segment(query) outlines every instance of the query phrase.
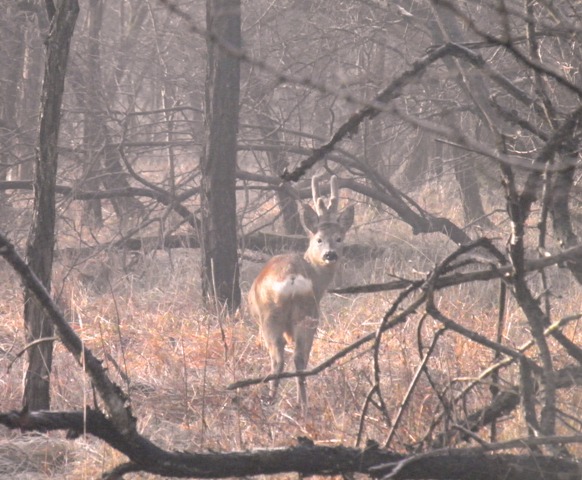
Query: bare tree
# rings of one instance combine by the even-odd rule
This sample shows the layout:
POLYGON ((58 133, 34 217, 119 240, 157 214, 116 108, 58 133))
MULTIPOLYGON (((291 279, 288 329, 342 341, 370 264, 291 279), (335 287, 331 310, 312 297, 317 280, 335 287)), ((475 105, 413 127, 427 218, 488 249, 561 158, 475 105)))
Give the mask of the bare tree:
POLYGON ((241 298, 237 249, 236 208, 236 197, 235 193, 240 72, 240 60, 223 47, 240 48, 241 42, 241 8, 239 0, 207 0, 208 58, 206 96, 206 146, 202 163, 202 204, 203 208, 202 237, 202 281, 203 295, 215 297, 218 302, 227 304, 230 310, 236 310, 240 304, 241 298))
MULTIPOLYGON (((77 0, 65 0, 56 6, 51 2, 47 2, 47 10, 51 23, 47 44, 47 56, 42 95, 42 106, 39 139, 39 151, 35 166, 34 193, 34 218, 27 245, 27 259, 32 269, 46 288, 50 290, 55 239, 55 190, 58 161, 58 142, 60 125, 61 105, 64 89, 70 45, 79 9, 77 0)), ((30 410, 48 409, 50 405, 50 375, 52 362, 53 336, 53 326, 35 297, 29 290, 25 290, 24 314, 27 342, 33 342, 28 351, 28 369, 26 374, 23 404, 30 410)))
POLYGON ((32 160, 35 140, 33 132, 37 130, 38 103, 40 94, 42 48, 38 22, 42 24, 46 13, 38 5, 9 2, 1 7, 6 10, 2 20, 2 47, 0 51, 0 63, 4 65, 1 85, 2 104, 0 108, 0 142, 3 148, 4 156, 0 170, 0 178, 6 179, 11 171, 11 178, 30 179, 32 175, 32 160))
MULTIPOLYGON (((240 42, 240 4, 226 1, 208 1, 208 29, 201 28, 203 3, 161 0, 168 8, 153 8, 155 2, 92 0, 78 31, 84 42, 76 42, 74 97, 63 98, 60 158, 55 193, 63 197, 60 230, 93 252, 103 247, 145 255, 157 248, 202 247, 203 289, 233 309, 238 305, 238 268, 237 235, 246 249, 304 249, 305 239, 255 231, 270 225, 293 232, 294 199, 310 195, 304 183, 282 182, 304 179, 318 169, 337 174, 342 193, 358 202, 362 238, 373 236, 376 246, 345 245, 349 262, 358 254, 356 270, 367 269, 362 256, 383 255, 394 271, 373 274, 397 275, 399 279, 338 289, 344 296, 377 292, 396 292, 374 323, 352 318, 356 340, 333 344, 330 356, 300 377, 327 373, 316 380, 326 385, 326 408, 337 408, 341 390, 332 381, 345 373, 351 403, 342 405, 354 420, 344 436, 359 445, 365 437, 384 438, 384 446, 407 454, 377 448, 327 450, 307 444, 277 452, 175 455, 158 449, 139 434, 120 390, 106 391, 103 373, 90 364, 107 416, 98 411, 5 413, 0 420, 17 429, 84 428, 127 454, 130 460, 113 473, 143 470, 168 475, 220 476, 298 471, 304 475, 357 472, 401 478, 496 478, 554 478, 574 471, 572 463, 557 456, 581 442, 579 410, 571 400, 582 381, 576 302, 582 272, 578 231, 581 92, 579 84, 582 8, 577 1, 525 2, 521 0, 314 2, 300 0, 248 2, 244 7, 245 45, 240 42), (139 198, 147 213, 128 229, 121 227, 116 215, 103 216, 104 229, 86 228, 77 202, 139 198), (414 252, 399 244, 407 264, 400 269, 391 262, 391 239, 397 235, 416 248, 414 236, 430 233, 430 263, 416 269, 414 252), (409 388, 399 390, 388 370, 395 337, 409 347, 401 352, 410 366, 409 388), (85 181, 89 169, 75 157, 99 159, 96 174, 111 173, 104 164, 109 157, 125 184, 85 181), (458 292, 479 291, 484 284, 499 289, 499 299, 475 297, 488 309, 466 307, 458 292), (475 354, 454 373, 442 369, 448 353, 465 350, 475 354), (499 450, 524 447, 541 455, 502 455, 499 450), (565 295, 553 282, 558 278, 571 289, 565 295), (208 92, 203 92, 206 59, 208 64, 208 92), (201 105, 208 100, 205 133, 201 105)), ((238 415, 253 418, 260 407, 245 387, 298 374, 242 379, 222 390, 224 378, 210 377, 219 404, 232 399, 238 415)), ((18 44, 5 44, 2 58, 11 71, 23 71, 18 44), (6 52, 16 53, 11 65, 6 52)), ((31 182, 0 182, 0 189, 21 200, 33 189, 31 182)), ((235 374, 253 376, 256 357, 240 355, 235 374)), ((21 98, 3 106, 9 117, 22 118, 21 98)), ((1 84, 3 91, 20 91, 23 81, 1 84)), ((15 152, 10 134, 2 139, 13 157, 15 152)), ((77 359, 84 355, 74 340, 72 350, 77 359)), ((31 8, 34 2, 18 2, 18 7, 31 8)), ((53 320, 66 324, 53 310, 53 320)))
MULTIPOLYGON (((54 325, 63 344, 91 379, 107 413, 97 409, 84 408, 79 411, 60 412, 20 410, 0 413, 0 424, 12 429, 27 431, 67 430, 70 440, 86 432, 104 441, 127 456, 129 460, 116 466, 102 475, 103 479, 118 479, 129 473, 146 472, 167 476, 186 478, 218 478, 296 472, 306 475, 328 475, 362 473, 374 478, 381 474, 403 479, 421 479, 476 478, 487 480, 509 477, 519 480, 555 480, 579 478, 579 468, 576 462, 549 455, 513 455, 491 452, 512 448, 536 448, 540 446, 554 446, 580 442, 581 436, 535 438, 489 444, 474 448, 448 448, 425 453, 405 455, 388 450, 371 441, 362 449, 339 446, 316 446, 308 439, 300 439, 299 445, 286 448, 224 453, 217 452, 203 453, 177 452, 163 449, 138 432, 130 404, 119 386, 112 381, 102 363, 83 343, 66 320, 44 286, 6 238, 0 234, 0 254, 18 274, 24 284, 34 296, 54 325)), ((453 260, 479 246, 489 247, 487 240, 460 249, 434 270, 427 281, 416 282, 422 298, 421 302, 416 301, 390 322, 383 321, 379 331, 362 339, 345 349, 333 361, 372 339, 380 339, 382 331, 399 323, 423 302, 427 301, 427 311, 456 331, 462 331, 456 323, 442 316, 432 300, 435 291, 452 279, 455 285, 460 279, 441 276, 453 260)), ((492 412, 484 411, 478 412, 473 423, 461 428, 468 432, 515 408, 515 395, 505 395, 503 404, 492 412)), ((491 347, 498 348, 512 358, 521 354, 510 347, 498 346, 490 342, 491 347)), ((566 381, 561 380, 563 386, 571 385, 578 369, 565 372, 566 381)), ((476 342, 485 340, 474 332, 471 336, 476 342)), ((495 277, 501 272, 488 270, 495 277)), ((432 347, 427 354, 428 359, 432 352, 432 347)), ((547 264, 557 261, 551 258, 547 264)))

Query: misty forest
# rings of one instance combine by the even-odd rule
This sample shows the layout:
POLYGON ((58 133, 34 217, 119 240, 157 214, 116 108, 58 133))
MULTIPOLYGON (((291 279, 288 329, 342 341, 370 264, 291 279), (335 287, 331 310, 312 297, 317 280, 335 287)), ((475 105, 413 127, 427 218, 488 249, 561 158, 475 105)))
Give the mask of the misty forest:
POLYGON ((315 477, 449 480, 573 480, 582 478, 582 42, 582 3, 576 0, 0 0, 0 479, 285 478, 315 477))

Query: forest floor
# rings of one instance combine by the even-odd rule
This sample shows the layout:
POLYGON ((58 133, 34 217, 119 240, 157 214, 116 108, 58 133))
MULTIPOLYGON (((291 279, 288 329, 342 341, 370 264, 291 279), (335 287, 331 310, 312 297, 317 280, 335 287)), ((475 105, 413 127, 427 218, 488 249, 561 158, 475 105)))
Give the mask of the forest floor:
MULTIPOLYGON (((234 317, 201 304, 199 289, 199 251, 179 249, 136 256, 133 265, 117 253, 102 252, 78 268, 63 258, 57 258, 54 292, 62 309, 87 346, 102 360, 115 381, 128 391, 141 433, 164 448, 193 451, 230 451, 293 445, 303 435, 320 444, 354 446, 371 438, 383 444, 391 427, 379 410, 372 407, 361 423, 362 406, 374 380, 369 343, 308 381, 309 415, 304 419, 297 407, 295 381, 283 380, 278 400, 273 406, 262 405, 260 398, 267 387, 262 384, 231 392, 225 386, 238 380, 263 376, 269 372, 269 358, 261 343, 257 327, 244 308, 234 317)), ((65 432, 26 435, 0 427, 0 478, 27 479, 57 478, 93 479, 124 460, 123 456, 94 437, 65 440, 65 432)), ((389 247, 384 258, 347 263, 337 283, 343 286, 388 281, 396 277, 420 279, 454 247, 437 235, 412 236, 396 225, 387 235, 362 238, 389 247)), ((322 301, 322 318, 310 361, 313 367, 362 336, 375 331, 397 293, 329 295, 322 301)), ((0 411, 20 409, 24 369, 21 286, 14 274, 4 264, 0 268, 0 382, 1 386, 0 411)), ((392 418, 402 402, 420 360, 418 338, 428 343, 440 325, 419 313, 385 335, 380 353, 383 397, 392 418)), ((454 320, 492 339, 496 335, 498 282, 458 286, 439 293, 439 308, 454 320)), ((445 334, 429 364, 433 381, 453 392, 492 363, 492 352, 452 333, 445 334)), ((94 397, 90 383, 62 346, 56 341, 52 388, 53 410, 79 410, 83 404, 93 405, 94 397)), ((427 379, 420 380, 389 448, 401 451, 423 439, 441 404, 427 379)), ((530 339, 522 315, 515 305, 509 302, 503 340, 515 347, 530 339)), ((582 294, 556 269, 552 289, 564 299, 558 307, 564 314, 579 310, 582 294)), ((524 435, 513 416, 498 424, 498 439, 524 435)), ((486 384, 463 406, 468 413, 491 399, 486 384)), ((261 265, 244 262, 241 284, 245 293, 261 265)), ((574 412, 582 409, 582 396, 573 388, 566 399, 574 412)), ((517 383, 514 369, 503 373, 506 382, 517 383)), ((579 331, 568 330, 570 336, 582 340, 579 331)), ((153 478, 141 474, 126 478, 153 478)))

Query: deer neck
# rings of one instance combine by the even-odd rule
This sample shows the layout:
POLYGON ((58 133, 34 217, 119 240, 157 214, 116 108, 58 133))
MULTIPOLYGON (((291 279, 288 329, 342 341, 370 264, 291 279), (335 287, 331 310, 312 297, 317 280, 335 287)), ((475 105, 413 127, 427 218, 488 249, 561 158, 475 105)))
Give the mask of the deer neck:
POLYGON ((337 263, 323 263, 318 259, 313 258, 309 251, 305 252, 304 258, 310 268, 310 272, 312 277, 316 295, 319 300, 322 297, 333 279, 337 267, 337 263))

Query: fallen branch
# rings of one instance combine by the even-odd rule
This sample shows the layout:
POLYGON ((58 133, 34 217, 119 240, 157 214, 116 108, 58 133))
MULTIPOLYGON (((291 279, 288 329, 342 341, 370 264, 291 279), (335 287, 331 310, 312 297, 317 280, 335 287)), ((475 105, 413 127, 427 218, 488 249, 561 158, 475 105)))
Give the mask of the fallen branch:
MULTIPOLYGON (((285 448, 224 453, 213 452, 201 453, 159 451, 146 462, 140 463, 133 461, 122 464, 106 474, 104 478, 119 477, 125 473, 141 471, 162 475, 181 477, 214 478, 241 477, 297 472, 302 475, 332 475, 359 473, 377 477, 393 474, 391 478, 406 479, 439 479, 463 478, 475 480, 496 480, 500 478, 511 478, 515 480, 570 480, 579 479, 579 468, 575 461, 543 456, 486 454, 486 449, 517 448, 527 448, 533 440, 540 444, 554 443, 559 444, 582 441, 582 436, 515 440, 510 443, 482 447, 474 449, 443 450, 417 455, 403 455, 381 449, 372 442, 364 449, 349 448, 344 446, 317 446, 307 440, 300 440, 298 445, 285 448)), ((29 431, 69 430, 69 438, 73 438, 84 432, 94 435, 126 454, 131 455, 132 451, 111 420, 98 411, 88 409, 84 412, 11 412, 0 415, 0 423, 9 428, 29 431)))

